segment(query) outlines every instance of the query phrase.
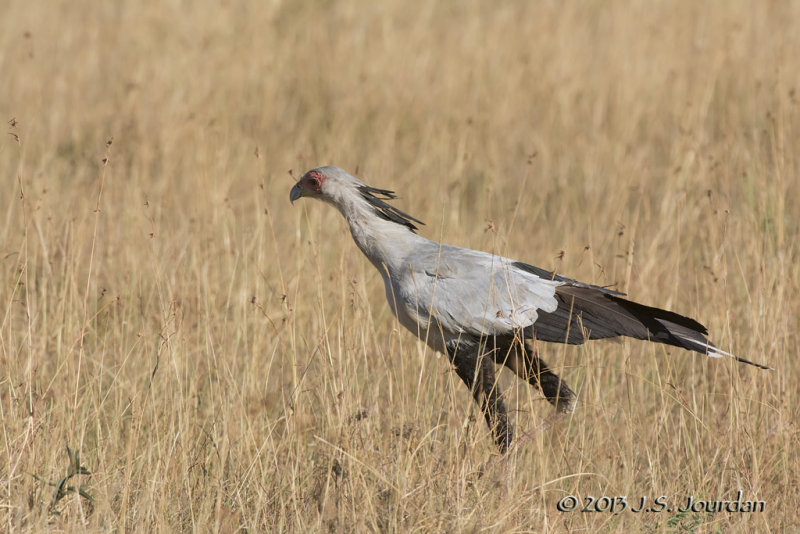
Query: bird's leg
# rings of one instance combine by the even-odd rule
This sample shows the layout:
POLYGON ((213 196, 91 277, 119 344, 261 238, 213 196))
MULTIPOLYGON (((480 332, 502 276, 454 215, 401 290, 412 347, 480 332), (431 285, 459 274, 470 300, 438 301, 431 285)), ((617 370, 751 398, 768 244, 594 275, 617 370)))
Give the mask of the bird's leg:
POLYGON ((558 413, 563 414, 572 413, 577 402, 577 396, 561 378, 550 370, 538 355, 538 351, 528 341, 524 343, 516 343, 509 349, 507 354, 502 354, 503 351, 496 351, 496 358, 503 358, 502 362, 524 380, 528 381, 531 385, 539 387, 545 397, 556 409, 558 413))
POLYGON ((486 421, 501 452, 505 453, 513 438, 513 431, 502 396, 495 378, 494 364, 491 359, 482 355, 480 350, 462 349, 449 351, 451 360, 458 375, 470 389, 474 399, 483 413, 486 421))

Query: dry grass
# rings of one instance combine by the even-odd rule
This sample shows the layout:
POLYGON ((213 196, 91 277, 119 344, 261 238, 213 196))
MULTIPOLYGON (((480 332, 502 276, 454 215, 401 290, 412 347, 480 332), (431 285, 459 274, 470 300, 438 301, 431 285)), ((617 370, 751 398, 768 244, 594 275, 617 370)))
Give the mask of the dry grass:
MULTIPOLYGON (((800 5, 796 2, 493 3, 321 2, 72 2, 4 2, 0 24, 0 112, 8 132, 0 141, 0 418, 0 525, 10 531, 376 531, 787 531, 798 524, 798 363, 800 75, 800 5), (387 309, 379 277, 359 254, 337 212, 314 202, 287 203, 291 176, 328 162, 355 171, 375 185, 400 191, 399 207, 428 222, 424 236, 500 253, 595 283, 616 284, 637 300, 692 315, 708 325, 719 346, 778 368, 774 373, 639 342, 546 347, 546 357, 581 395, 578 411, 500 461, 465 389, 443 361, 398 327, 387 309), (563 513, 555 505, 564 496, 607 496, 730 499, 738 492, 767 503, 764 513, 563 513)), ((535 428, 551 412, 535 391, 504 375, 519 429, 535 428)))

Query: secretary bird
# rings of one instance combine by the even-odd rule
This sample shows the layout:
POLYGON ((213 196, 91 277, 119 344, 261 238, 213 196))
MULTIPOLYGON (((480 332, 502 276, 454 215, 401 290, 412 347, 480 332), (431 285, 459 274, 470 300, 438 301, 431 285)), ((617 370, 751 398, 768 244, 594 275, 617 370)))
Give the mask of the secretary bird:
POLYGON ((434 242, 416 234, 417 224, 423 223, 386 202, 396 198, 395 192, 369 186, 338 167, 328 166, 310 170, 291 188, 290 199, 292 203, 302 197, 316 198, 335 206, 346 219, 355 243, 381 274, 389 306, 399 322, 435 350, 447 354, 458 375, 471 391, 501 452, 506 452, 513 438, 513 432, 495 375, 494 363, 505 365, 522 379, 539 389, 560 414, 573 412, 577 399, 575 394, 539 357, 534 341, 581 344, 588 340, 625 336, 671 345, 715 357, 725 356, 764 369, 771 369, 718 349, 706 339, 707 329, 695 320, 673 312, 639 304, 623 298, 626 294, 606 288, 582 283, 525 263, 487 253, 434 242))

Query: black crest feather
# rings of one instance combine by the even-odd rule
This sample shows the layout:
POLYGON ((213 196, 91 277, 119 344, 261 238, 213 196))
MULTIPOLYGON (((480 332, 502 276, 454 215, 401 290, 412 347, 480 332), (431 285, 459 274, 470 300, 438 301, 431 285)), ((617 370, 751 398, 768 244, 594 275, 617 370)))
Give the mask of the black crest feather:
POLYGON ((380 189, 364 185, 358 188, 363 198, 375 208, 377 215, 384 219, 408 227, 412 232, 416 232, 417 228, 414 223, 424 226, 423 222, 399 210, 385 201, 398 198, 393 191, 380 189))

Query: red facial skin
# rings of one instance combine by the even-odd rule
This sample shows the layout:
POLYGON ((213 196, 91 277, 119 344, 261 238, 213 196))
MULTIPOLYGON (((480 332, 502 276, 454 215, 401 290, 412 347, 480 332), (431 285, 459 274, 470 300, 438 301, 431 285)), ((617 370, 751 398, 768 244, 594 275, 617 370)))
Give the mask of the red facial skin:
POLYGON ((316 171, 310 171, 305 177, 302 184, 303 188, 308 191, 314 194, 321 194, 321 187, 323 183, 327 180, 327 176, 320 172, 316 171))

